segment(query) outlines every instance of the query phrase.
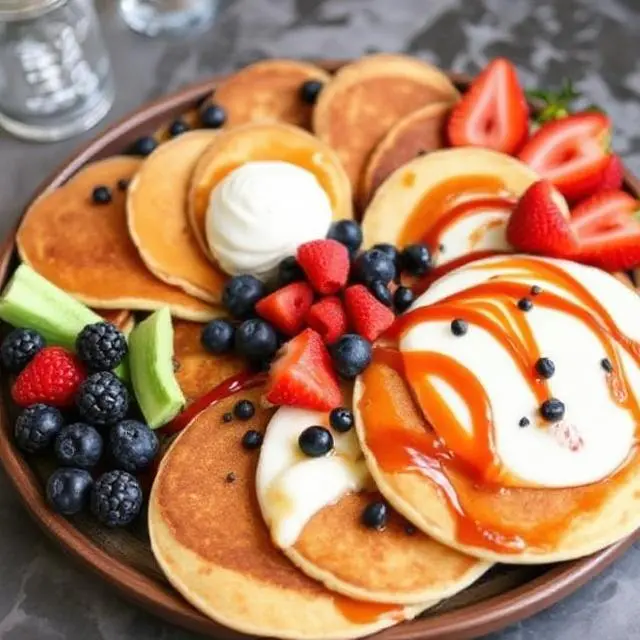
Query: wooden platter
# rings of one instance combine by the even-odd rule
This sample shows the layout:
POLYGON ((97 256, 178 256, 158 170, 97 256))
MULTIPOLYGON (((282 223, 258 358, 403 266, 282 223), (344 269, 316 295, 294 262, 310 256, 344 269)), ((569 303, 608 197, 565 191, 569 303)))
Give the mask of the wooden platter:
MULTIPOLYGON (((45 503, 43 493, 44 479, 52 469, 44 462, 35 460, 31 465, 14 446, 12 434, 13 418, 7 383, 3 381, 0 399, 0 461, 27 508, 42 529, 72 556, 112 585, 122 594, 152 612, 172 623, 213 638, 236 638, 245 637, 215 623, 191 607, 165 580, 152 555, 143 518, 132 531, 106 531, 89 519, 81 517, 68 520, 52 512, 45 503)), ((558 601, 599 573, 628 548, 638 534, 588 558, 551 566, 497 566, 475 585, 412 622, 405 623, 378 634, 379 640, 460 640, 477 637, 527 617, 558 601)), ((152 133, 163 123, 189 110, 212 92, 218 78, 191 87, 141 108, 110 128, 79 151, 41 185, 34 193, 34 198, 46 190, 57 188, 86 163, 121 152, 140 135, 152 133)), ((17 263, 13 233, 0 250, 0 280, 3 285, 17 263)), ((626 172, 626 188, 640 198, 640 181, 626 172)), ((321 65, 333 72, 341 63, 328 61, 321 65)), ((454 82, 463 88, 468 79, 453 75, 454 82)))

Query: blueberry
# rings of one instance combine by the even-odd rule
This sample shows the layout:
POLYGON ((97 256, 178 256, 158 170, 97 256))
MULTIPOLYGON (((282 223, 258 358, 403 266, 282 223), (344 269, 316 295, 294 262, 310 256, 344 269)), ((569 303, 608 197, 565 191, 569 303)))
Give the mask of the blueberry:
POLYGON ((145 156, 145 157, 149 155, 157 148, 158 144, 154 137, 150 136, 144 136, 139 138, 135 141, 131 147, 131 153, 135 155, 145 156))
POLYGON ((316 101, 323 87, 323 82, 316 80, 308 80, 301 85, 300 92, 301 99, 308 104, 315 104, 316 101))
POLYGON ((270 324, 261 319, 251 319, 244 322, 240 325, 236 331, 235 338, 235 349, 238 354, 247 358, 253 361, 262 361, 270 359, 276 353, 278 346, 278 342, 276 332, 270 324))
POLYGON ((189 126, 183 119, 179 118, 172 122, 169 128, 169 134, 172 138, 180 135, 190 130, 189 126))
POLYGON ((423 244, 410 244, 403 249, 400 258, 400 263, 403 271, 411 275, 417 276, 421 276, 427 273, 431 266, 431 256, 428 247, 423 244))
POLYGON ((548 379, 552 377, 555 372, 555 364, 550 358, 542 357, 535 362, 535 368, 538 374, 543 378, 548 379))
POLYGON ((540 410, 542 417, 549 422, 556 422, 563 419, 565 411, 565 406, 563 402, 556 398, 550 398, 542 403, 540 410))
POLYGON ((216 104, 210 104, 203 109, 200 114, 200 117, 203 127, 210 128, 221 128, 225 123, 227 118, 225 110, 220 106, 216 104))
POLYGON ((116 423, 124 418, 129 408, 129 394, 125 385, 111 372, 97 372, 92 374, 82 382, 76 395, 76 405, 83 420, 93 425, 106 425, 116 423))
POLYGON ((354 378, 359 374, 370 364, 372 355, 372 349, 371 345, 367 340, 356 334, 343 334, 330 348, 331 354, 335 369, 343 378, 350 379, 354 378))
POLYGON ((388 520, 388 507, 383 501, 376 501, 368 504, 362 512, 362 522, 365 526, 379 531, 385 528, 388 520))
POLYGON ((298 443, 301 450, 304 454, 310 457, 320 457, 326 455, 333 449, 334 443, 332 434, 325 428, 321 426, 311 426, 302 431, 298 439, 298 443))
POLYGON ((216 319, 206 324, 201 333, 201 343, 205 350, 214 354, 222 354, 230 352, 233 348, 235 330, 232 324, 226 320, 222 319, 216 319))
POLYGON ((159 440, 155 432, 145 424, 136 420, 124 420, 111 427, 109 434, 109 448, 110 456, 116 467, 132 473, 138 472, 147 468, 157 456, 159 451, 159 440))
POLYGON ((63 468, 54 471, 47 481, 46 490, 47 501, 55 512, 67 516, 74 515, 82 511, 88 504, 93 483, 90 473, 84 469, 68 468, 63 468))
POLYGON ((384 285, 389 283, 396 277, 396 268, 393 260, 386 252, 379 249, 371 249, 359 255, 354 264, 354 274, 356 279, 368 285, 375 281, 382 281, 384 285))
POLYGON ((376 280, 369 285, 369 290, 372 292, 376 299, 386 306, 391 307, 393 303, 393 297, 387 285, 380 280, 376 280))
POLYGON ((390 257, 392 259, 397 271, 400 263, 400 253, 397 248, 393 245, 389 243, 378 243, 373 246, 372 249, 380 250, 390 257))
POLYGON ((61 412, 56 408, 43 404, 35 404, 28 407, 21 412, 16 421, 14 431, 17 446, 22 450, 29 453, 34 453, 42 451, 48 448, 62 428, 63 420, 61 412))
POLYGON ((255 430, 248 430, 244 435, 242 439, 242 445, 245 449, 249 450, 253 450, 258 448, 262 445, 263 439, 263 435, 259 432, 255 430))
POLYGON ((94 427, 83 423, 75 423, 62 428, 55 441, 54 450, 58 461, 65 466, 89 469, 95 466, 101 458, 103 450, 103 438, 94 427))
POLYGON ((281 261, 278 266, 277 285, 280 288, 297 281, 302 281, 305 277, 302 269, 294 256, 289 256, 281 261))
POLYGON ((122 361, 128 351, 127 341, 123 333, 110 322, 98 322, 84 327, 77 337, 76 342, 76 351, 79 357, 91 371, 106 371, 117 367, 122 361))
POLYGON ((354 421, 353 413, 350 409, 343 407, 339 407, 334 409, 330 412, 329 419, 330 424, 333 429, 341 433, 348 432, 353 427, 354 421))
POLYGON ((112 198, 112 194, 110 189, 106 186, 96 186, 92 192, 92 199, 95 204, 107 204, 111 202, 112 198))
POLYGON ((5 370, 12 373, 19 373, 46 344, 44 339, 38 332, 28 329, 14 329, 5 337, 0 348, 0 359, 5 370))
POLYGON ((526 312, 530 311, 533 307, 533 302, 528 298, 523 298, 519 300, 518 301, 517 305, 519 309, 525 312, 526 312))
POLYGON ((413 303, 415 299, 415 296, 410 288, 403 286, 399 286, 396 290, 394 294, 394 305, 397 312, 401 313, 407 310, 413 303))
POLYGON ((358 251, 362 243, 363 237, 360 225, 356 222, 352 220, 340 220, 332 224, 327 235, 328 238, 335 240, 346 246, 350 253, 353 254, 358 251))
POLYGON ((266 293, 266 289, 264 283, 255 277, 250 275, 241 275, 230 278, 224 286, 222 297, 222 302, 232 316, 239 319, 245 318, 253 313, 255 305, 266 293))
POLYGON ((121 191, 127 191, 128 188, 130 183, 130 179, 122 178, 118 180, 117 185, 118 189, 121 191))
POLYGON ((143 493, 139 481, 128 472, 120 470, 112 470, 99 477, 93 487, 90 500, 90 508, 93 515, 103 524, 110 528, 126 526, 132 522, 139 514, 142 508, 143 500, 143 493))
POLYGON ((458 337, 462 336, 466 334, 468 330, 468 324, 466 320, 460 319, 454 319, 451 323, 450 327, 452 334, 458 337))
POLYGON ((248 400, 241 400, 235 405, 233 413, 237 419, 245 421, 251 419, 255 414, 255 408, 252 402, 248 400))

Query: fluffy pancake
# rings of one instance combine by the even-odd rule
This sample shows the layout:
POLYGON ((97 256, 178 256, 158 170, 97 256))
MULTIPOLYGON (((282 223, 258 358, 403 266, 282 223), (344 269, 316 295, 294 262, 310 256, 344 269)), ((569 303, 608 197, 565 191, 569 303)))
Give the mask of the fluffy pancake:
POLYGON ((200 339, 202 328, 201 324, 185 321, 177 320, 173 322, 174 334, 174 356, 176 364, 176 378, 187 400, 192 401, 202 396, 225 380, 242 371, 246 368, 246 361, 234 355, 214 355, 206 351, 202 346, 200 339))
POLYGON ((308 458, 299 451, 298 438, 307 427, 319 424, 329 428, 328 413, 281 407, 268 425, 261 450, 256 479, 258 501, 274 542, 298 566, 311 577, 321 581, 330 589, 361 600, 414 604, 442 600, 466 587, 488 569, 490 565, 444 546, 420 532, 406 533, 407 522, 393 511, 383 532, 362 525, 362 514, 367 505, 380 497, 366 469, 354 431, 342 434, 333 430, 334 454, 323 458, 308 458))
POLYGON ((273 59, 258 62, 250 65, 231 75, 217 86, 212 100, 226 109, 227 117, 225 126, 229 127, 258 122, 281 122, 310 129, 313 106, 304 102, 301 97, 301 86, 309 80, 315 80, 325 83, 331 78, 325 71, 314 65, 302 61, 281 59, 273 59))
POLYGON ((440 102, 427 105, 409 114, 397 122, 387 133, 377 146, 369 158, 363 178, 362 191, 364 204, 369 202, 380 185, 397 169, 420 155, 446 147, 445 132, 446 120, 450 110, 450 103, 440 102))
POLYGON ((33 203, 26 213, 17 235, 17 246, 22 260, 53 283, 88 305, 100 309, 125 309, 153 310, 168 305, 175 316, 203 322, 218 315, 217 309, 159 280, 146 268, 129 236, 127 228, 124 192, 116 187, 118 180, 132 178, 140 166, 141 160, 131 157, 117 156, 90 164, 84 168, 62 187, 44 194, 33 203), (111 189, 112 201, 106 204, 92 203, 92 189, 99 185, 105 185, 111 189))
MULTIPOLYGON (((193 172, 189 197, 189 218, 194 233, 202 249, 210 256, 205 233, 205 223, 210 194, 217 184, 230 172, 246 162, 280 160, 298 165, 312 172, 329 196, 335 219, 352 218, 352 208, 351 191, 348 179, 334 151, 311 134, 291 125, 273 123, 269 124, 251 124, 220 133, 199 159, 193 172)), ((301 203, 301 215, 304 215, 304 203, 301 203)))
POLYGON ((130 235, 147 267, 155 276, 171 285, 177 286, 189 294, 208 302, 219 302, 227 276, 217 269, 204 254, 194 236, 188 221, 187 202, 191 175, 198 159, 217 135, 214 131, 201 130, 185 133, 163 144, 145 160, 128 188, 127 203, 127 218, 130 235))
POLYGON ((455 102, 460 95, 445 74, 430 64, 406 56, 381 54, 362 58, 340 69, 320 95, 313 116, 313 128, 316 134, 337 152, 344 166, 358 200, 362 198, 361 181, 369 155, 384 136, 400 119, 419 108, 434 102, 455 102))
POLYGON ((200 117, 200 113, 197 108, 193 108, 172 120, 165 123, 158 128, 152 136, 160 143, 165 142, 173 138, 170 132, 171 125, 177 120, 181 120, 188 125, 190 129, 197 129, 201 126, 200 117))
POLYGON ((240 396, 230 397, 202 413, 177 439, 163 460, 153 486, 149 504, 149 531, 152 548, 157 560, 171 583, 191 604, 221 624, 246 633, 282 638, 349 638, 367 635, 418 613, 420 607, 404 608, 399 606, 360 603, 332 593, 297 570, 272 544, 261 516, 255 495, 254 475, 258 456, 256 451, 245 451, 239 443, 246 428, 263 429, 271 412, 258 406, 261 388, 240 394, 255 403, 258 407, 255 417, 239 426, 222 423, 222 415, 231 409, 240 396), (230 472, 236 474, 233 482, 226 481, 230 472))

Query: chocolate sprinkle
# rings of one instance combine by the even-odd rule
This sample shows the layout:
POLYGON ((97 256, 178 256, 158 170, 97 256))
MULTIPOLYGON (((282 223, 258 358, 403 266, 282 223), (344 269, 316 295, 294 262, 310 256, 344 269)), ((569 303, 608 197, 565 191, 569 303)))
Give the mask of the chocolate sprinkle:
POLYGON ((613 370, 613 366, 611 362, 608 358, 605 358, 601 360, 601 365, 604 370, 608 373, 611 373, 613 370))

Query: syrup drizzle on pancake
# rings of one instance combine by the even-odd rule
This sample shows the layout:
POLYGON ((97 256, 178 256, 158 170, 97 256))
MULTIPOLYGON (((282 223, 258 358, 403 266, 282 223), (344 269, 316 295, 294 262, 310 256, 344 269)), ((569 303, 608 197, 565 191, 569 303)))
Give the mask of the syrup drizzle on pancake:
MULTIPOLYGON (((363 374, 364 392, 359 406, 366 426, 366 443, 385 472, 419 472, 434 482, 441 490, 456 521, 459 542, 504 552, 520 552, 528 546, 551 544, 563 531, 562 522, 549 522, 533 528, 495 522, 473 516, 474 505, 464 501, 465 486, 475 485, 494 493, 519 491, 502 485, 506 476, 495 454, 491 405, 480 381, 462 364, 444 355, 428 351, 399 352, 393 346, 375 348, 372 366, 363 374), (390 368, 405 380, 411 379, 415 402, 427 420, 436 425, 438 433, 428 428, 421 432, 404 428, 402 419, 384 389, 380 367, 390 368), (473 430, 468 434, 430 381, 428 375, 444 380, 459 393, 471 416, 473 430)), ((535 364, 541 355, 524 312, 517 307, 517 301, 531 293, 531 285, 518 281, 535 279, 542 289, 535 297, 535 304, 566 314, 585 324, 601 344, 612 366, 605 378, 612 400, 631 415, 640 429, 640 405, 631 390, 615 344, 625 350, 640 366, 640 344, 622 334, 607 311, 582 284, 556 265, 515 256, 508 256, 470 269, 503 269, 500 276, 449 296, 430 306, 418 308, 399 318, 386 337, 393 343, 413 327, 425 321, 449 321, 460 318, 489 332, 512 357, 537 400, 541 403, 550 396, 546 380, 536 373, 535 364), (552 285, 581 304, 546 290, 544 285, 552 285)), ((577 490, 578 498, 571 513, 598 508, 616 478, 623 477, 629 465, 623 465, 609 478, 577 490)))

